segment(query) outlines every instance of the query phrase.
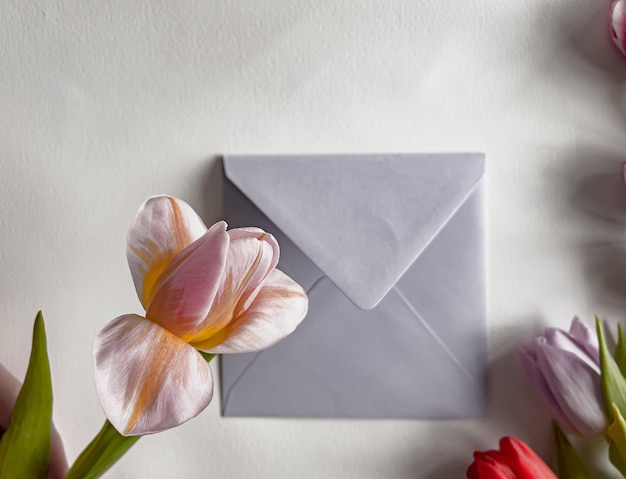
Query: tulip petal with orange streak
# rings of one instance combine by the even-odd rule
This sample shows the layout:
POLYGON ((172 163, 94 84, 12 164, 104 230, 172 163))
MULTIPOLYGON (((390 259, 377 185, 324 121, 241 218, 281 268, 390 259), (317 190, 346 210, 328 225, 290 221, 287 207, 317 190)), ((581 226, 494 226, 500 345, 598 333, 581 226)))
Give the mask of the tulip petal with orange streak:
POLYGON ((250 305, 258 293, 261 285, 274 268, 278 261, 278 247, 274 237, 262 231, 251 234, 247 231, 242 236, 241 231, 231 230, 231 239, 226 258, 226 264, 215 299, 206 317, 185 339, 195 343, 203 342, 210 338, 214 338, 211 343, 215 344, 215 338, 236 319, 236 312, 241 310, 240 304, 250 305))
POLYGON ((308 300, 306 294, 300 285, 280 271, 275 269, 264 282, 254 300, 247 309, 235 310, 232 321, 219 332, 204 341, 192 342, 195 348, 214 354, 237 353, 243 353, 259 351, 272 346, 292 333, 305 316, 308 308, 308 300))
POLYGON ((174 334, 185 340, 192 336, 193 331, 205 321, 218 295, 226 263, 230 240, 226 230, 226 223, 222 221, 215 224, 201 237, 178 254, 163 272, 156 282, 157 290, 146 314, 146 318, 156 322, 174 334))
POLYGON ((202 220, 188 204, 175 198, 162 195, 149 198, 141 207, 129 231, 127 239, 127 257, 136 290, 144 309, 148 308, 154 294, 154 284, 160 275, 178 253, 206 233, 207 229, 202 220))
POLYGON ((213 392, 213 382, 209 364, 193 347, 157 324, 137 315, 126 315, 113 320, 97 336, 94 348, 96 386, 101 404, 111 424, 123 435, 142 435, 160 431, 176 426, 196 416, 210 403, 213 392))

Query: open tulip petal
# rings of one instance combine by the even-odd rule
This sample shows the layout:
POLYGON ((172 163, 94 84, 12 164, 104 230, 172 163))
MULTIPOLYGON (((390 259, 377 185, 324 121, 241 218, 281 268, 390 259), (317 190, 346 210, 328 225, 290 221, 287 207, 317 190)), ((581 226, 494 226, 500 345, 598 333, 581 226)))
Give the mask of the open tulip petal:
POLYGON ((256 289, 259 285, 276 266, 279 259, 279 248, 276 239, 270 234, 256 228, 241 228, 228 231, 231 241, 227 261, 227 270, 225 274, 222 293, 238 291, 242 293, 248 293, 256 289))
POLYGON ((273 249, 273 258, 274 260, 271 267, 275 267, 278 262, 280 253, 279 246, 274 236, 257 227, 247 227, 243 228, 237 228, 229 230, 228 232, 232 241, 236 240, 245 239, 263 238, 273 249))
POLYGON ((207 229, 201 219, 189 205, 181 200, 163 195, 149 198, 140 208, 128 234, 127 241, 127 257, 135 287, 144 309, 148 308, 154 293, 154 285, 159 276, 178 253, 203 235, 207 229))
POLYGON ((195 349, 159 325, 137 315, 126 315, 113 320, 97 336, 94 347, 95 373, 97 393, 106 416, 116 429, 123 435, 142 435, 161 431, 178 425, 194 417, 208 405, 212 397, 213 383, 209 365, 195 349))
POLYGON ((270 347, 293 332, 305 316, 308 308, 308 299, 301 286, 279 270, 274 270, 263 284, 259 292, 251 306, 218 334, 201 343, 191 343, 197 348, 214 354, 231 353, 242 353, 258 351, 270 347))
POLYGON ((547 383, 557 400, 561 410, 570 420, 574 427, 574 432, 582 436, 593 436, 602 432, 606 426, 606 421, 602 407, 602 394, 597 371, 583 362, 574 354, 546 345, 537 351, 537 360, 539 367, 544 374, 547 383))
POLYGON ((228 231, 230 242, 225 259, 225 267, 215 299, 209 312, 202 323, 198 324, 193 334, 184 337, 192 343, 204 342, 211 337, 211 344, 218 344, 214 341, 225 337, 225 333, 233 322, 242 312, 241 308, 246 307, 254 300, 263 282, 273 269, 278 261, 278 247, 274 237, 256 228, 247 228, 228 231))
POLYGON ((230 240, 226 230, 226 223, 220 222, 212 226, 202 237, 180 253, 163 273, 157 284, 157 290, 145 317, 156 322, 181 338, 186 339, 192 336, 192 332, 206 317, 212 306, 220 285, 220 280, 223 274, 230 240))

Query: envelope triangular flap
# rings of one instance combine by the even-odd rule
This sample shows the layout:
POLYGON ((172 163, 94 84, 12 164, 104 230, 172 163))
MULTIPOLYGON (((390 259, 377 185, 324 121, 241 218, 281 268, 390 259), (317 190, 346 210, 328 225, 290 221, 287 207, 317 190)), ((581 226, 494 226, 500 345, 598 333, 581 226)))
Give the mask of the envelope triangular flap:
POLYGON ((224 156, 225 175, 267 216, 292 239, 343 292, 354 304, 363 309, 372 309, 382 299, 475 189, 482 176, 484 168, 484 155, 477 153, 357 155, 332 155, 224 156))

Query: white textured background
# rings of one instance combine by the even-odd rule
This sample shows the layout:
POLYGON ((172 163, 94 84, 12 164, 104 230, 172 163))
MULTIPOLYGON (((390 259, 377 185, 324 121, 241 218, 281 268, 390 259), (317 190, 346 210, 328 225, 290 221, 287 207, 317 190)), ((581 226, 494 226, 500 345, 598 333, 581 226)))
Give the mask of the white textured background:
POLYGON ((517 364, 515 348, 550 324, 566 326, 575 312, 590 320, 595 312, 612 321, 626 319, 626 197, 616 175, 626 147, 625 60, 611 47, 605 23, 606 0, 470 0, 451 2, 428 0, 314 0, 105 1, 3 0, 0 4, 0 360, 21 378, 26 369, 33 317, 40 308, 46 317, 55 394, 55 418, 72 461, 105 420, 94 392, 91 357, 92 337, 109 320, 123 313, 141 312, 125 261, 125 235, 139 205, 149 195, 165 192, 185 199, 211 224, 221 212, 219 153, 486 151, 488 158, 490 381, 490 413, 487 419, 464 421, 400 421, 223 419, 215 402, 196 419, 174 430, 142 439, 108 475, 112 478, 371 478, 426 479, 463 477, 473 450, 495 447, 500 436, 514 433, 551 460, 549 420, 517 364))

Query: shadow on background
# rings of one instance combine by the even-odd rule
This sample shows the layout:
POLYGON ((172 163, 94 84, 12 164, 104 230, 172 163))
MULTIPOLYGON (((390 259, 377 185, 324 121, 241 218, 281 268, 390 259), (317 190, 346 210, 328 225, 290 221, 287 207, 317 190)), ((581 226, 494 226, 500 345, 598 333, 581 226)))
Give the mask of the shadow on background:
POLYGON ((579 248, 582 263, 583 273, 595 304, 612 306, 626 310, 626 188, 620 173, 620 167, 626 157, 600 150, 585 147, 576 149, 568 158, 561 183, 565 193, 565 208, 570 210, 564 212, 569 220, 582 225, 588 239, 583 239, 575 246, 579 248))
MULTIPOLYGON (((552 55, 550 75, 562 81, 572 82, 576 87, 572 94, 583 92, 594 85, 597 93, 602 97, 601 106, 610 120, 613 116, 626 131, 626 61, 611 39, 608 12, 608 0, 599 2, 588 0, 575 5, 571 4, 564 10, 561 5, 553 7, 553 14, 558 16, 557 28, 554 33, 557 37, 557 43, 561 47, 552 55)), ((593 129, 595 122, 600 129, 601 122, 588 121, 585 130, 593 129)), ((618 138, 613 134, 612 140, 623 142, 623 138, 618 138)), ((599 130, 598 134, 606 136, 608 134, 599 130)), ((578 101, 577 97, 572 97, 572 102, 578 101)))
POLYGON ((609 159, 599 156, 601 158, 589 159, 589 163, 591 163, 597 168, 598 172, 589 173, 579 178, 573 183, 571 199, 573 206, 593 219, 603 220, 618 226, 626 232, 626 188, 620 176, 619 171, 622 160, 614 157, 609 159))
POLYGON ((584 271, 586 277, 599 305, 605 304, 622 309, 626 308, 626 239, 621 241, 603 241, 593 242, 583 245, 582 252, 584 271))
POLYGON ((608 14, 608 2, 601 2, 589 1, 578 9, 561 24, 561 33, 568 44, 572 46, 573 51, 590 64, 599 70, 606 72, 617 79, 623 80, 626 68, 623 57, 612 41, 610 33, 608 14))
POLYGON ((572 51, 599 74, 605 74, 610 81, 608 93, 614 107, 618 109, 619 116, 626 127, 626 92, 625 88, 626 70, 626 63, 623 56, 611 39, 608 12, 608 1, 604 2, 590 1, 575 11, 574 16, 561 24, 561 33, 566 43, 571 46, 572 51))
POLYGON ((202 190, 201 205, 197 210, 198 214, 207 222, 207 227, 223 218, 223 165, 222 156, 218 155, 210 156, 206 161, 206 167, 201 173, 200 183, 202 190))

